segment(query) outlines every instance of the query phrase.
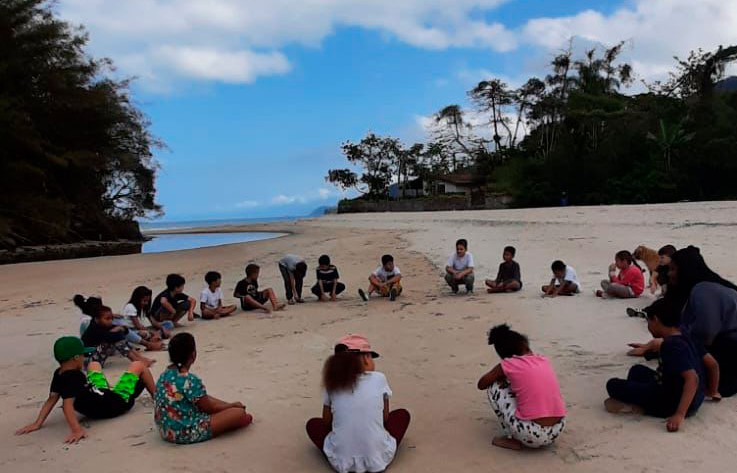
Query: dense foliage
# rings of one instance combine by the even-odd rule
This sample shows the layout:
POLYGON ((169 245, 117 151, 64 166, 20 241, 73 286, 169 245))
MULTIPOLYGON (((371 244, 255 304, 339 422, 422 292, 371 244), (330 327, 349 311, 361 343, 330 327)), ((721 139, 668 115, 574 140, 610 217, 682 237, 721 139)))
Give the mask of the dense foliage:
POLYGON ((93 239, 141 238, 134 218, 161 211, 154 198, 155 165, 151 150, 159 144, 149 133, 147 120, 131 101, 127 82, 110 78, 111 61, 90 58, 85 52, 87 37, 84 31, 57 19, 49 2, 42 0, 0 0, 0 173, 4 181, 0 199, 0 247, 11 248, 17 245, 56 243, 93 239))
MULTIPOLYGON (((435 178, 445 172, 464 169, 486 176, 489 190, 512 194, 518 206, 556 205, 564 192, 573 204, 637 203, 737 198, 737 92, 729 80, 722 81, 726 65, 737 58, 737 45, 712 52, 695 51, 685 60, 679 60, 668 81, 647 84, 647 93, 626 96, 621 90, 633 84, 636 71, 618 60, 623 47, 621 43, 600 52, 593 48, 581 58, 575 58, 569 49, 552 60, 550 74, 544 78, 532 78, 515 91, 500 80, 492 78, 481 82, 467 93, 475 109, 466 112, 458 105, 448 105, 436 114, 430 144, 413 146, 421 151, 410 169, 415 177, 435 178)), ((399 167, 389 165, 382 186, 370 190, 370 194, 381 193, 391 181, 403 183, 399 167)), ((346 168, 338 178, 359 178, 346 168)), ((375 138, 397 142, 393 138, 375 138)))

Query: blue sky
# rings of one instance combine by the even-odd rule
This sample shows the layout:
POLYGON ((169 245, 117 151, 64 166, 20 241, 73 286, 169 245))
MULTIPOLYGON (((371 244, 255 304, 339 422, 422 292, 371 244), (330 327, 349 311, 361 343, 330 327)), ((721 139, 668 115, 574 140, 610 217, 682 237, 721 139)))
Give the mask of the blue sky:
POLYGON ((126 0, 60 0, 57 8, 65 19, 85 25, 91 34, 90 53, 112 57, 121 75, 138 77, 133 90, 137 102, 152 121, 152 131, 169 146, 156 154, 161 167, 157 180, 158 200, 165 208, 165 220, 302 215, 321 205, 333 205, 341 194, 324 180, 327 169, 346 166, 338 148, 343 140, 358 140, 369 131, 398 136, 409 143, 426 138, 421 120, 448 104, 465 102, 465 92, 477 82, 494 75, 516 86, 532 75, 544 75, 546 62, 575 35, 579 44, 610 44, 627 39, 626 56, 643 78, 661 77, 672 65, 672 55, 685 56, 690 49, 737 42, 737 2, 666 0, 590 1, 498 0, 320 0, 258 2, 251 0, 126 0))

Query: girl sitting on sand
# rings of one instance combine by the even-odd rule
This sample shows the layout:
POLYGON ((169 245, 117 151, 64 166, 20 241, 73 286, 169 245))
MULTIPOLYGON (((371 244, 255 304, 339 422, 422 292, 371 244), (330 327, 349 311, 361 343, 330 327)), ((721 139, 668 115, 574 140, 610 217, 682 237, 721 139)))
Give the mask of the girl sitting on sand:
POLYGON ((194 337, 187 332, 176 335, 170 340, 168 350, 172 364, 163 372, 156 383, 155 400, 155 422, 162 438, 169 442, 179 444, 191 444, 205 441, 231 431, 243 428, 249 425, 253 419, 241 402, 228 403, 208 395, 201 379, 189 371, 196 359, 197 355, 194 337))
POLYGON ((127 337, 129 330, 123 326, 117 326, 113 324, 114 317, 112 311, 109 307, 102 305, 97 308, 97 311, 81 337, 85 347, 94 348, 95 350, 87 361, 93 361, 98 363, 103 367, 108 357, 116 353, 133 361, 140 361, 144 363, 146 367, 150 367, 155 361, 145 357, 130 346, 127 337))
POLYGON ((609 279, 600 281, 602 289, 596 291, 596 297, 636 298, 643 293, 645 285, 645 281, 642 270, 629 251, 624 250, 616 253, 615 258, 615 262, 609 266, 609 279))
POLYGON ((519 450, 523 447, 536 448, 551 445, 564 430, 566 410, 556 375, 549 360, 544 356, 532 353, 530 349, 528 339, 523 335, 510 329, 507 324, 492 327, 488 335, 488 344, 494 346, 502 362, 480 378, 478 385, 479 390, 488 390, 488 397, 492 408, 499 419, 504 436, 494 437, 492 444, 500 447, 519 450))
POLYGON ((121 315, 124 320, 124 325, 131 327, 140 332, 150 332, 154 334, 158 334, 161 338, 165 339, 169 338, 174 325, 172 321, 164 321, 160 323, 161 328, 157 329, 155 327, 151 329, 147 328, 143 323, 144 317, 150 321, 150 315, 152 300, 152 290, 144 286, 139 286, 134 289, 128 302, 124 307, 121 315))
POLYGON ((370 348, 367 338, 360 335, 350 335, 339 340, 334 349, 334 353, 325 363, 323 373, 324 396, 322 417, 309 420, 306 426, 307 434, 316 446, 323 452, 333 468, 339 472, 383 472, 392 461, 410 422, 410 413, 402 408, 389 412, 389 402, 392 392, 383 373, 375 371, 374 359, 380 356, 370 348))

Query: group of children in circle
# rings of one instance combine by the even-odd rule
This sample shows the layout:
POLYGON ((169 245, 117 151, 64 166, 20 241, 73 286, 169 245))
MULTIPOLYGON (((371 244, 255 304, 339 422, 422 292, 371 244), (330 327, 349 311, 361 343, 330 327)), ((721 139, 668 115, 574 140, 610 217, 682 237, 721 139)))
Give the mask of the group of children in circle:
MULTIPOLYGON (((154 421, 163 440, 181 445, 201 442, 252 423, 253 419, 243 403, 222 401, 208 394, 200 378, 190 371, 198 356, 194 336, 185 332, 170 336, 184 316, 194 321, 196 300, 184 294, 185 279, 173 273, 166 278, 167 289, 152 299, 152 290, 142 286, 135 289, 119 317, 98 298, 75 296, 74 301, 91 320, 82 321, 82 337, 62 337, 55 342, 53 352, 60 367, 53 372, 48 398, 34 422, 16 431, 21 435, 40 429, 60 398, 70 430, 66 442, 77 442, 86 435, 74 411, 92 419, 117 417, 129 411, 144 389, 155 399, 154 421), (137 343, 151 350, 162 349, 168 337, 170 364, 155 382, 149 368, 153 362, 130 347, 137 343), (107 357, 116 352, 132 361, 115 386, 111 386, 102 371, 107 357), (150 318, 152 327, 145 327, 142 317, 150 318)), ((322 371, 322 383, 324 390, 322 416, 307 421, 307 434, 337 472, 382 471, 392 462, 410 423, 410 413, 405 409, 390 410, 389 402, 392 392, 384 374, 376 370, 374 359, 380 357, 363 335, 352 334, 338 340, 322 371)), ((505 324, 493 327, 488 334, 488 344, 493 345, 501 361, 478 380, 477 388, 486 391, 492 409, 501 424, 502 435, 493 439, 493 445, 514 449, 550 446, 566 428, 566 408, 551 360, 531 350, 528 339, 505 324)), ((707 353, 697 352, 679 335, 678 316, 657 301, 646 314, 651 333, 669 343, 661 359, 661 374, 670 385, 668 408, 654 415, 669 417, 668 430, 677 430, 685 415, 694 414, 704 396, 691 390, 692 379, 683 373, 701 377, 704 370, 696 369, 702 359, 708 370, 707 397, 718 398, 713 361, 707 353), (668 355, 680 357, 675 368, 666 361, 668 355), (686 382, 677 382, 682 374, 686 382)), ((643 273, 629 252, 619 252, 598 297, 638 297, 644 289, 643 273)), ((244 310, 283 310, 273 289, 258 290, 259 266, 250 263, 246 268, 246 278, 237 283, 234 293, 244 310)), ((383 257, 380 265, 370 276, 368 290, 358 289, 365 301, 373 292, 394 299, 401 293, 401 273, 390 254, 383 257)), ((455 253, 448 258, 445 280, 455 294, 463 284, 468 292, 473 292, 473 260, 465 240, 458 240, 455 253)), ((512 292, 522 289, 521 273, 513 247, 505 247, 496 279, 484 281, 489 293, 512 292)), ((234 313, 236 305, 222 305, 221 275, 208 271, 200 300, 201 318, 216 319, 234 313)), ((650 368, 641 368, 642 373, 631 373, 627 380, 611 379, 606 387, 611 397, 605 406, 612 412, 619 412, 638 395, 638 377, 653 377, 650 368)), ((278 262, 289 304, 300 303, 306 264, 296 255, 288 255, 278 262)), ((311 289, 320 301, 334 300, 345 288, 335 267, 325 254, 319 259, 317 282, 311 289)), ((544 296, 573 295, 581 291, 575 270, 558 260, 552 264, 553 280, 541 289, 544 296)))

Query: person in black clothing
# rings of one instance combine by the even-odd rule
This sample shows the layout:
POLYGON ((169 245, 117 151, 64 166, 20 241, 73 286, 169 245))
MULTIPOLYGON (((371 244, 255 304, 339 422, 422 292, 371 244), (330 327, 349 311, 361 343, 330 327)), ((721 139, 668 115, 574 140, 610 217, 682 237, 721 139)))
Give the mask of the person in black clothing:
POLYGON ((154 379, 147 367, 142 362, 133 362, 121 376, 117 384, 111 388, 104 375, 100 364, 93 362, 89 364, 87 374, 83 373, 84 356, 91 353, 92 348, 85 348, 81 340, 75 337, 62 337, 54 343, 54 355, 60 367, 54 371, 49 396, 34 422, 16 431, 16 435, 22 435, 39 430, 60 399, 64 400, 62 408, 71 431, 64 443, 75 443, 86 437, 86 433, 79 423, 75 411, 91 419, 103 419, 117 417, 129 411, 133 406, 137 397, 146 389, 153 398, 155 390, 154 379))
POLYGON ((141 355, 139 352, 131 348, 127 340, 127 334, 128 328, 124 326, 117 326, 113 324, 113 315, 112 310, 108 307, 103 305, 99 307, 97 312, 82 336, 82 341, 85 346, 93 349, 90 356, 90 360, 98 363, 103 367, 108 357, 116 352, 132 361, 140 361, 147 367, 152 365, 154 361, 141 355))
POLYGON ((316 271, 316 276, 317 282, 311 289, 312 293, 322 302, 327 301, 329 295, 330 301, 336 301, 336 296, 344 291, 346 288, 345 284, 339 282, 339 273, 336 266, 332 265, 328 255, 322 255, 318 260, 318 267, 316 271))
POLYGON ((197 302, 195 298, 191 297, 184 293, 184 287, 186 282, 185 278, 178 274, 169 274, 166 279, 166 284, 167 288, 159 294, 152 300, 151 315, 150 319, 154 327, 158 329, 164 328, 161 322, 168 321, 172 321, 175 327, 182 327, 178 322, 186 315, 188 321, 192 322, 196 315, 194 312, 197 302))
POLYGON ((522 288, 521 273, 520 266, 514 259, 517 250, 511 246, 506 246, 503 252, 503 261, 499 266, 498 274, 495 280, 486 279, 487 293, 495 293, 514 292, 518 291, 522 288))
POLYGON ((269 288, 259 291, 258 286, 258 279, 260 272, 260 267, 255 264, 248 264, 245 269, 246 277, 237 283, 234 291, 233 296, 241 301, 241 306, 244 311, 261 310, 267 313, 271 313, 272 309, 276 311, 283 310, 286 304, 278 302, 275 291, 271 288, 269 288), (271 303, 271 308, 266 304, 271 303))
POLYGON ((680 330, 680 312, 669 299, 660 299, 650 306, 647 313, 648 329, 654 337, 663 339, 660 349, 659 365, 657 371, 651 369, 643 365, 634 365, 630 370, 626 379, 610 379, 606 386, 610 398, 604 402, 608 411, 613 413, 628 412, 638 412, 657 417, 667 418, 667 431, 674 432, 678 430, 686 417, 695 414, 706 397, 716 400, 721 399, 718 392, 719 376, 719 367, 715 359, 680 330))

